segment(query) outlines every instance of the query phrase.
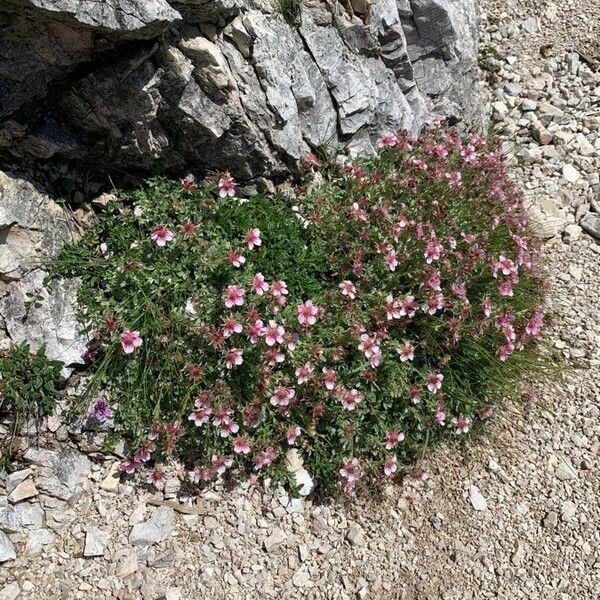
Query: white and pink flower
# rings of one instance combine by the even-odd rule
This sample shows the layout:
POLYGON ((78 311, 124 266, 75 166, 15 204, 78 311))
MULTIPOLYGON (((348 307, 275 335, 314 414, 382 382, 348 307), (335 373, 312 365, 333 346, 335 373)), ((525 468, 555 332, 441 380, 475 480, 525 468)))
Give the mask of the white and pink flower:
POLYGON ((243 350, 239 348, 231 348, 226 352, 225 359, 225 365, 227 369, 232 369, 236 366, 242 365, 243 361, 243 350))
POLYGON ((246 454, 250 453, 251 449, 249 441, 247 437, 243 436, 239 436, 233 439, 233 449, 234 453, 239 454, 246 454))
POLYGON ((391 272, 395 271, 399 263, 398 263, 396 251, 392 248, 388 248, 385 258, 386 264, 391 272))
POLYGON ((466 433, 470 430, 472 422, 469 418, 461 414, 457 417, 452 419, 452 423, 454 426, 457 434, 461 434, 466 433))
POLYGON ((301 434, 301 430, 299 426, 292 426, 287 429, 286 434, 286 440, 288 444, 294 446, 298 438, 301 434))
POLYGON ((235 306, 241 306, 244 304, 245 290, 242 288, 235 285, 229 285, 226 290, 225 301, 225 306, 228 308, 232 308, 235 306))
POLYGON ((269 346, 273 346, 276 344, 281 344, 284 342, 284 338, 285 330, 283 326, 278 324, 275 320, 270 320, 268 324, 264 329, 263 334, 265 338, 265 343, 269 346))
POLYGON ((334 370, 330 368, 323 368, 322 370, 324 377, 325 388, 330 391, 334 390, 337 382, 337 378, 336 374, 334 370))
POLYGON ((397 430, 390 430, 385 433, 386 444, 384 448, 390 450, 396 447, 400 442, 404 441, 405 437, 404 433, 397 430))
POLYGON ((237 268, 241 267, 246 261, 246 258, 237 250, 232 249, 229 250, 226 258, 229 263, 233 266, 237 268))
POLYGON ((305 364, 299 367, 295 370, 295 374, 297 378, 297 383, 300 385, 307 382, 309 379, 311 374, 314 370, 314 366, 311 362, 306 362, 305 364))
POLYGON ((255 293, 260 296, 264 295, 269 289, 269 285, 266 281, 264 275, 261 273, 257 273, 253 278, 252 284, 252 288, 255 293))
POLYGON ((174 234, 166 225, 162 224, 157 224, 151 234, 151 239, 160 247, 164 247, 166 244, 174 239, 174 234))
POLYGON ((225 174, 220 177, 218 181, 219 197, 223 198, 228 197, 235 197, 236 182, 229 174, 225 174))
POLYGON ((262 243, 260 230, 257 228, 252 228, 246 233, 245 238, 245 242, 248 248, 248 249, 252 250, 257 247, 261 246, 262 243))
POLYGON ((280 386, 276 387, 270 400, 270 403, 274 406, 288 406, 290 402, 295 396, 296 393, 294 389, 288 387, 280 386))
POLYGON ((343 390, 339 397, 342 404, 345 409, 352 412, 361 401, 362 397, 359 391, 355 389, 350 390, 343 390))
POLYGON ((393 455, 388 458, 384 464, 383 469, 385 477, 389 477, 397 471, 397 456, 393 455))
POLYGON ((427 387, 430 392, 435 393, 441 390, 444 377, 441 373, 431 372, 427 376, 427 387))
POLYGON ((340 290, 343 295, 348 297, 352 300, 356 298, 357 291, 355 286, 352 282, 348 280, 343 280, 339 285, 340 290))
POLYGON ((319 311, 319 307, 315 305, 311 300, 307 300, 307 301, 297 306, 298 322, 302 325, 307 326, 311 326, 315 324, 317 320, 317 316, 319 311))
POLYGON ((141 336, 139 331, 133 330, 124 330, 120 336, 120 340, 123 351, 127 354, 131 354, 138 348, 143 344, 143 340, 141 336))
POLYGON ((401 347, 397 348, 397 352, 399 355, 401 362, 405 362, 414 360, 414 356, 415 348, 410 342, 406 341, 401 347))
POLYGON ((243 331, 243 327, 241 323, 233 317, 229 316, 223 320, 223 334, 225 338, 229 338, 232 335, 236 333, 240 333, 243 331))

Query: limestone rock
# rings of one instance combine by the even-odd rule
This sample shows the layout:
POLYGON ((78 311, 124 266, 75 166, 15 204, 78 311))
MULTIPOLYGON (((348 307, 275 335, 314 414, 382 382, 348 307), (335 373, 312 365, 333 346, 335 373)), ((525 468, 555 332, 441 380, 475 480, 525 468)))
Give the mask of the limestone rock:
POLYGON ((33 182, 0 171, 0 259, 0 283, 3 279, 8 282, 0 288, 0 317, 11 340, 17 343, 28 341, 33 351, 45 344, 47 356, 69 365, 82 362, 82 357, 86 344, 78 326, 74 306, 78 283, 74 280, 57 280, 49 290, 45 288, 44 279, 47 274, 44 268, 50 260, 56 256, 65 243, 76 241, 79 234, 77 227, 66 211, 38 189, 33 182))
POLYGON ((175 514, 172 508, 168 507, 157 507, 147 521, 134 525, 129 537, 130 543, 135 546, 149 546, 166 540, 171 534, 175 525, 175 514))
POLYGON ((15 559, 16 557, 16 553, 14 547, 12 543, 8 537, 4 532, 0 530, 0 563, 15 559))
MULTIPOLYGON (((477 86, 477 14, 475 0, 376 0, 345 3, 303 0, 299 22, 292 27, 264 0, 115 0, 105 4, 92 0, 7 0, 0 9, 4 32, 0 44, 0 73, 11 73, 11 78, 0 76, 0 155, 17 164, 62 174, 64 166, 87 172, 87 165, 140 172, 228 170, 238 179, 251 180, 264 176, 283 177, 296 168, 298 157, 321 144, 342 145, 354 152, 372 152, 377 137, 395 127, 420 128, 431 110, 481 126, 484 106, 477 86)), ((13 271, 14 257, 7 256, 3 260, 13 271)))

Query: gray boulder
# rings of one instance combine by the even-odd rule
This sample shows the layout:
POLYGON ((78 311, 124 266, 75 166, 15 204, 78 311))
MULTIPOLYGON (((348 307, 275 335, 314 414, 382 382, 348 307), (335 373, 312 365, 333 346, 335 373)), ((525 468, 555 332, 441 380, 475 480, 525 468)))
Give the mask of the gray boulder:
POLYGON ((85 350, 85 340, 79 330, 74 308, 78 283, 74 280, 58 280, 47 290, 44 284, 47 263, 56 256, 65 243, 76 240, 79 235, 78 229, 67 211, 44 194, 30 181, 0 171, 0 318, 9 339, 17 343, 27 340, 34 350, 45 344, 48 358, 60 360, 67 365, 82 362, 82 355, 85 350))
POLYGON ((482 120, 482 104, 477 88, 476 15, 475 0, 354 0, 349 3, 303 0, 297 22, 287 23, 274 0, 119 0, 109 2, 62 0, 9 0, 0 7, 3 35, 0 42, 0 159, 48 172, 51 179, 65 172, 106 179, 105 174, 169 172, 178 175, 191 171, 229 170, 237 179, 249 181, 264 177, 281 180, 294 170, 301 155, 323 144, 346 147, 349 152, 372 152, 378 136, 400 126, 416 132, 432 110, 479 127, 482 120))

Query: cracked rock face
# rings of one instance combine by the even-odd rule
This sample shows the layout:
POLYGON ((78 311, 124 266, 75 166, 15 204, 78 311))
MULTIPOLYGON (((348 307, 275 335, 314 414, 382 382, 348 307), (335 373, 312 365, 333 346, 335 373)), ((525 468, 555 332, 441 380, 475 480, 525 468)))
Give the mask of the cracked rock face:
POLYGON ((77 280, 58 280, 47 290, 44 284, 47 262, 56 256, 64 244, 77 239, 79 232, 69 213, 36 188, 30 181, 13 176, 0 171, 0 322, 5 332, 0 331, 0 339, 4 335, 14 342, 28 341, 34 350, 45 344, 48 358, 60 360, 67 365, 82 362, 81 356, 85 350, 85 341, 78 329, 74 308, 77 289, 77 280))
POLYGON ((294 170, 300 156, 322 144, 342 146, 355 153, 372 152, 377 137, 399 126, 416 131, 432 110, 480 125, 481 105, 476 87, 476 0, 348 0, 344 2, 302 0, 295 24, 286 23, 275 0, 118 0, 107 2, 64 0, 7 0, 0 9, 0 158, 15 165, 58 173, 63 169, 99 174, 133 171, 142 174, 161 171, 179 175, 187 171, 228 170, 238 179, 248 181, 262 177, 281 179, 294 170))

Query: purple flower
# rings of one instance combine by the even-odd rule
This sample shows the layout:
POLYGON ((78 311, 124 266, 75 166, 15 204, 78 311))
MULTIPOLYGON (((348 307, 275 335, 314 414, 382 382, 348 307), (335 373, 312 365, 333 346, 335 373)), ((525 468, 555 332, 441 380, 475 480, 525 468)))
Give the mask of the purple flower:
POLYGON ((112 418, 114 413, 113 409, 102 397, 97 397, 91 410, 90 415, 95 419, 101 423, 105 422, 112 418))

